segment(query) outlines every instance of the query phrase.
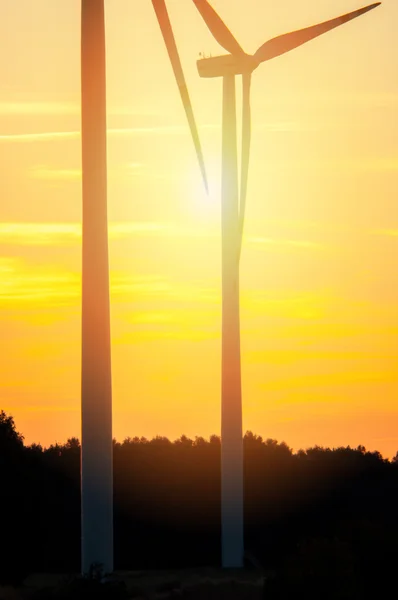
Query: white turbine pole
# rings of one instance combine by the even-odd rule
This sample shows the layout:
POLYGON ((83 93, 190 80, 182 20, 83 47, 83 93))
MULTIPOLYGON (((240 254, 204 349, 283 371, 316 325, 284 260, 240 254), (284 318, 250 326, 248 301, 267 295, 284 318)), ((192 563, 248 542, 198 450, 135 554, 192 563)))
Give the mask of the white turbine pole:
POLYGON ((104 0, 81 0, 81 78, 83 207, 82 270, 82 349, 81 400, 82 432, 81 455, 81 566, 82 574, 88 574, 92 563, 101 563, 106 573, 113 572, 113 469, 111 364, 107 216, 106 114, 105 37, 104 0))
POLYGON ((240 344, 239 301, 239 212, 236 113, 235 75, 225 75, 223 79, 222 155, 222 381, 221 436, 221 500, 222 534, 222 568, 243 568, 244 541, 243 536, 243 458, 240 344))

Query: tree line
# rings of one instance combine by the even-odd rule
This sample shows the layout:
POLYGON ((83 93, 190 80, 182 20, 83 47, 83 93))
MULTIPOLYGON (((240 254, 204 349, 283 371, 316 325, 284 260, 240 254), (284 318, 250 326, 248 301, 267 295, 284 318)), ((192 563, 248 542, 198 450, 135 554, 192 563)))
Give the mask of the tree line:
MULTIPOLYGON (((368 452, 363 446, 331 448, 316 446, 294 453, 288 445, 247 432, 244 437, 245 545, 249 555, 269 570, 294 569, 334 568, 339 572, 361 572, 366 579, 368 589, 374 579, 380 582, 380 574, 395 569, 398 553, 398 454, 390 462, 378 452, 368 452)), ((221 558, 220 471, 221 446, 219 437, 189 439, 184 435, 174 441, 158 436, 150 440, 142 437, 127 438, 121 443, 114 440, 114 541, 115 569, 120 570, 219 566, 221 558)), ((0 473, 1 543, 4 557, 0 564, 0 583, 17 582, 33 572, 78 572, 80 568, 80 441, 73 436, 64 444, 54 444, 44 449, 38 444, 24 445, 24 436, 17 431, 13 417, 0 411, 0 473)))

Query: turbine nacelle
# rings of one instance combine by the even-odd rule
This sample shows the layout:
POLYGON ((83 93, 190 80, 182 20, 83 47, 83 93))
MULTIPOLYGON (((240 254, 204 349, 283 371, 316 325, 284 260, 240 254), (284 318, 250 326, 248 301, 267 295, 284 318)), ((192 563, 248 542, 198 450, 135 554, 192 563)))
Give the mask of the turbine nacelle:
POLYGON ((227 54, 214 57, 202 58, 197 61, 197 67, 200 78, 209 78, 222 77, 228 75, 241 75, 253 72, 260 64, 254 57, 246 54, 240 55, 227 54))

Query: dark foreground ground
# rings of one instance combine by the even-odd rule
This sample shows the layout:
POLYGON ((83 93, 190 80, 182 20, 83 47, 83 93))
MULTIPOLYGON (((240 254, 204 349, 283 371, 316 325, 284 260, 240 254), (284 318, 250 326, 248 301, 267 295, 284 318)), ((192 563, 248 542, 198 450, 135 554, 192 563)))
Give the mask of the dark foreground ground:
POLYGON ((264 598, 264 577, 262 572, 257 570, 231 570, 225 571, 221 569, 203 568, 197 569, 154 571, 117 572, 106 582, 102 584, 94 580, 84 582, 73 576, 51 574, 35 574, 27 578, 21 587, 0 587, 0 600, 53 600, 57 599, 68 600, 92 599, 107 600, 170 600, 174 599, 199 600, 237 599, 258 600, 264 598))
POLYGON ((0 600, 184 600, 293 600, 297 599, 310 600, 383 600, 395 596, 393 592, 394 573, 378 573, 373 584, 369 585, 369 580, 360 573, 340 566, 338 570, 332 556, 327 563, 322 566, 316 560, 309 564, 293 564, 278 573, 256 569, 226 570, 210 568, 171 570, 117 572, 101 584, 97 578, 83 579, 75 575, 39 574, 30 575, 19 587, 0 587, 0 600))

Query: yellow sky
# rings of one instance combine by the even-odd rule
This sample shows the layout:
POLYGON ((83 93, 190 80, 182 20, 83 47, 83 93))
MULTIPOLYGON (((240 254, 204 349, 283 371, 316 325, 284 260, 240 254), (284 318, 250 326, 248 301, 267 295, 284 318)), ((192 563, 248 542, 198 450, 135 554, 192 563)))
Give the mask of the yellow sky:
MULTIPOLYGON (((397 368, 398 334, 397 295, 398 193, 398 54, 395 40, 398 6, 395 0, 385 0, 380 8, 286 55, 260 66, 252 80, 253 137, 244 241, 241 264, 243 427, 299 448, 311 445, 363 444, 390 457, 398 450, 397 368)), ((207 435, 220 432, 220 222, 221 80, 200 80, 195 65, 199 52, 223 53, 189 0, 167 0, 196 116, 210 178, 211 196, 206 198, 184 114, 150 0, 106 0, 108 110, 108 145, 114 435, 120 440, 129 435, 207 435)), ((1 330, 0 407, 12 414, 26 441, 47 444, 80 434, 80 307, 81 227, 80 77, 80 1, 20 0, 16 3, 0 1, 0 35, 3 59, 0 64, 0 326, 1 330)), ((252 52, 270 37, 354 10, 366 3, 356 0, 244 0, 213 0, 213 4, 246 51, 252 52)))

